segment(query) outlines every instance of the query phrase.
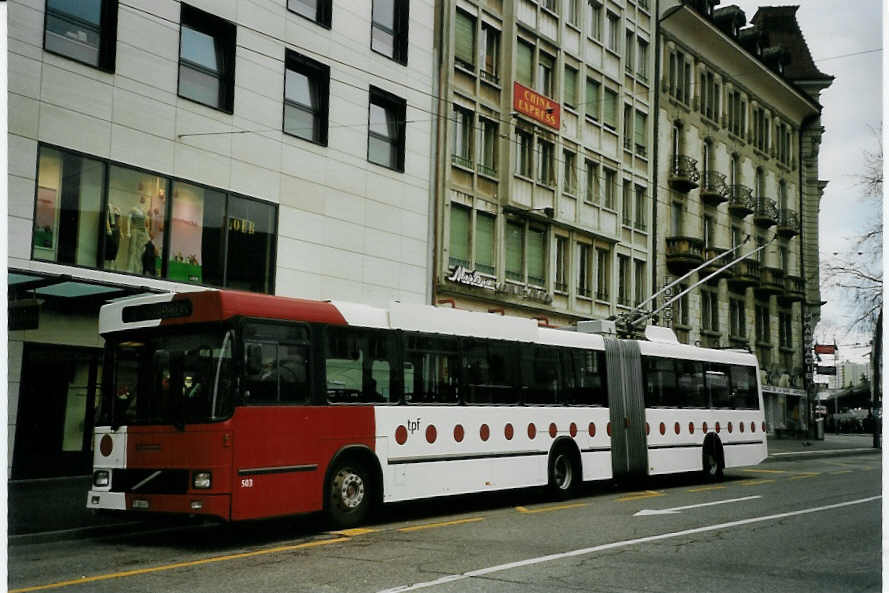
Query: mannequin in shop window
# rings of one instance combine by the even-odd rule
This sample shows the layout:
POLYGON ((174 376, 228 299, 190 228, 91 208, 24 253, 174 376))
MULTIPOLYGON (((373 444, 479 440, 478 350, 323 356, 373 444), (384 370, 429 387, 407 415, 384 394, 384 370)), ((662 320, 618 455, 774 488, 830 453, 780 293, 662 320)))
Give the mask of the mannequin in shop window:
POLYGON ((153 256, 150 267, 145 265, 148 261, 149 244, 151 245, 150 250, 155 251, 153 244, 150 240, 150 220, 148 214, 148 210, 150 206, 148 198, 142 193, 138 205, 134 205, 128 214, 128 263, 126 268, 129 272, 153 275, 155 270, 153 256))
POLYGON ((116 259, 119 252, 121 236, 121 213, 119 208, 114 205, 109 205, 107 212, 105 230, 106 233, 104 259, 107 261, 112 261, 116 259))

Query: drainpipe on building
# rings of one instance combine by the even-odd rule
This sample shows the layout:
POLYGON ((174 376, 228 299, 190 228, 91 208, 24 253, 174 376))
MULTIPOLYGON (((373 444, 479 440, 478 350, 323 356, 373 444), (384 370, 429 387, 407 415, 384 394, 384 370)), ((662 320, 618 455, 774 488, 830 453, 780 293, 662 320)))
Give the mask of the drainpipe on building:
MULTIPOLYGON (((803 140, 805 133, 813 123, 819 121, 820 115, 820 109, 819 113, 808 116, 801 122, 798 141, 799 153, 799 183, 800 201, 799 205, 800 215, 800 272, 804 285, 803 299, 801 309, 802 320, 801 329, 801 336, 804 370, 803 384, 806 395, 806 409, 807 431, 810 438, 814 439, 816 435, 814 420, 814 402, 815 394, 814 371, 814 360, 806 356, 811 356, 812 346, 807 336, 806 326, 807 320, 807 311, 810 306, 816 307, 820 310, 821 303, 809 303, 806 289, 809 282, 805 272, 804 242, 803 205, 803 193, 805 188, 803 170, 803 140)), ((820 209, 820 196, 819 198, 819 211, 820 209)))

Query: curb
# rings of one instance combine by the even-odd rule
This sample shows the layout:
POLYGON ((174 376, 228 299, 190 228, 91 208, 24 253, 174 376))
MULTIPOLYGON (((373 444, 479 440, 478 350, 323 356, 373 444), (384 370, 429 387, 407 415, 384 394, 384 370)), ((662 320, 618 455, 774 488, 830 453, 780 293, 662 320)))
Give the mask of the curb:
POLYGON ((770 453, 765 461, 766 463, 784 461, 792 461, 804 459, 815 459, 823 457, 829 457, 841 455, 856 454, 881 454, 883 449, 870 447, 867 448, 829 449, 820 449, 804 451, 798 451, 774 453, 770 453))

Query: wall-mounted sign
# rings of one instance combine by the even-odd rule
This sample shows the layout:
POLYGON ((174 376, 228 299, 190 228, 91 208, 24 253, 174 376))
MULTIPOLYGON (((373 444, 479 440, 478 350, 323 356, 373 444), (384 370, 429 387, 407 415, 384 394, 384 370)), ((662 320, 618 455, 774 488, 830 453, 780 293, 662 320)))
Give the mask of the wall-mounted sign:
POLYGON ((229 229, 233 231, 251 235, 255 234, 256 226, 254 221, 244 218, 229 217, 229 229))
POLYGON ((508 283, 497 284, 496 293, 519 297, 524 299, 537 301, 547 304, 551 303, 553 299, 551 294, 543 289, 508 283))
POLYGON ((835 354, 837 349, 835 345, 823 344, 815 344, 814 349, 816 354, 835 354))
POLYGON ((544 289, 504 282, 499 284, 492 278, 484 276, 477 271, 467 269, 463 266, 456 266, 445 280, 468 286, 490 290, 502 295, 517 297, 528 300, 532 300, 548 304, 552 302, 553 296, 544 289))
POLYGON ((837 370, 835 366, 825 366, 817 365, 817 373, 821 375, 837 375, 837 370))
POLYGON ((513 108, 518 112, 528 116, 546 125, 555 129, 560 129, 560 104, 557 103, 514 81, 513 98, 513 108))
POLYGON ((477 270, 468 270, 462 265, 456 267, 447 279, 449 281, 470 286, 494 290, 496 289, 496 283, 495 279, 481 275, 477 270))

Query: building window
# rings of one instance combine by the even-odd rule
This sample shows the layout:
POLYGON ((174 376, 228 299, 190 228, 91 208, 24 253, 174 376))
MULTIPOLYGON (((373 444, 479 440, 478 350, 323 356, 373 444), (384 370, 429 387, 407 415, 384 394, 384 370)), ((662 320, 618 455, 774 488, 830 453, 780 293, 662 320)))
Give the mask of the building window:
POLYGON ((543 185, 551 186, 555 185, 554 166, 554 145, 550 142, 538 138, 538 182, 543 185))
POLYGON ((686 60, 684 53, 677 51, 673 51, 669 57, 669 84, 670 92, 675 99, 687 105, 690 101, 691 81, 691 65, 686 60))
POLYGON ((451 268, 461 266, 467 268, 471 268, 470 257, 470 226, 471 212, 469 208, 451 203, 449 255, 448 264, 451 268))
POLYGON ((331 24, 331 6, 332 0, 287 0, 287 8, 293 12, 311 20, 324 27, 330 28, 331 24))
POLYGON ((589 160, 585 160, 585 172, 586 178, 585 201, 592 204, 599 202, 599 169, 597 164, 589 160))
POLYGON ((454 164, 465 167, 471 168, 473 160, 472 148, 473 126, 473 112, 456 106, 455 105, 453 119, 453 149, 452 160, 454 164))
POLYGON ((287 49, 286 56, 283 132, 284 132, 324 146, 327 146, 329 81, 330 71, 328 66, 287 49))
POLYGON ((618 255, 618 304, 624 306, 630 306, 630 264, 629 257, 625 255, 618 255))
POLYGON ((474 71, 475 67, 476 45, 475 47, 476 24, 476 19, 463 11, 458 9, 456 13, 455 36, 455 60, 457 64, 469 70, 474 71))
POLYGON ((506 252, 506 279, 523 283, 524 277, 524 225, 517 222, 509 221, 506 225, 505 250, 506 252))
POLYGON ((593 269, 592 246, 588 244, 578 243, 578 265, 577 292, 578 296, 588 298, 592 297, 593 269))
POLYGON ((604 249, 596 249, 597 258, 596 267, 596 299, 608 301, 610 289, 610 263, 609 265, 610 253, 604 249))
POLYGON ((769 138, 769 118, 765 110, 760 107, 756 107, 753 111, 753 138, 754 146, 763 151, 768 150, 769 138))
POLYGON ((756 339, 758 343, 766 344, 770 344, 771 340, 770 317, 770 311, 768 305, 761 305, 757 304, 755 308, 756 320, 756 339))
POLYGON ((701 328, 706 331, 719 332, 719 327, 718 295, 715 291, 709 290, 701 290, 701 301, 701 328))
POLYGON ((479 172, 485 175, 492 176, 496 176, 497 172, 498 148, 498 124, 494 121, 482 118, 480 121, 479 172))
POLYGON ((588 3, 587 17, 588 25, 588 33, 590 37, 596 40, 601 40, 602 12, 602 5, 595 0, 589 0, 588 3))
POLYGON ((554 285, 555 292, 567 293, 568 287, 568 237, 558 236, 555 237, 556 255, 556 259, 554 285))
POLYGON ((683 236, 683 211, 682 204, 678 202, 671 202, 671 222, 672 236, 679 237, 683 236))
POLYGON ((637 78, 643 82, 648 82, 648 59, 649 43, 645 40, 641 38, 637 38, 638 51, 637 54, 637 67, 636 74, 637 78))
POLYGON ((647 156, 647 115, 636 109, 635 114, 634 141, 634 145, 635 151, 638 156, 645 157, 647 156))
POLYGON ((741 246, 744 239, 742 233, 741 227, 733 226, 731 230, 732 248, 734 250, 741 246))
POLYGON ((572 25, 577 26, 580 24, 579 19, 579 4, 581 0, 567 0, 567 4, 565 17, 567 22, 572 25))
POLYGON ((777 148, 777 157, 780 162, 786 165, 790 165, 791 145, 791 135, 790 128, 782 121, 777 127, 777 134, 776 138, 777 148))
POLYGON ((606 32, 607 48, 616 53, 620 53, 620 39, 619 35, 620 29, 620 16, 609 11, 608 10, 607 15, 606 32))
POLYGON ((380 89, 371 86, 370 91, 368 130, 368 161, 400 172, 404 172, 406 101, 380 89))
POLYGON ((617 110, 618 94, 610 89, 606 88, 604 93, 603 112, 603 121, 605 125, 613 130, 616 130, 618 122, 617 121, 618 114, 617 110))
POLYGON ((234 24, 211 14, 183 4, 181 10, 179 73, 178 94, 183 97, 222 111, 232 113, 234 102, 234 85, 236 28, 234 24))
POLYGON ((576 109, 577 105, 577 88, 578 70, 565 64, 564 73, 563 104, 572 109, 576 109))
POLYGON ((478 272, 490 275, 495 275, 496 271, 495 248, 495 216, 484 212, 476 211, 475 254, 475 267, 478 272))
POLYGON ((629 180, 624 180, 622 190, 622 219, 623 225, 628 227, 632 225, 632 210, 634 195, 632 189, 632 182, 629 180))
POLYGON ((585 112, 587 117, 597 121, 600 119, 600 84, 596 81, 588 77, 586 80, 585 105, 585 112))
POLYGON ((638 308, 646 298, 645 283, 645 262, 640 260, 634 260, 634 305, 638 308))
POLYGON ((538 66, 537 89, 539 93, 550 98, 554 96, 553 89, 553 74, 555 59, 547 54, 540 52, 539 57, 538 66))
POLYGON ((647 227, 646 204, 646 200, 645 187, 636 185, 635 188, 635 226, 637 230, 645 231, 647 227))
POLYGON ((704 248, 707 249, 714 247, 713 242, 713 237, 715 226, 715 221, 713 217, 709 215, 702 216, 702 228, 703 232, 704 248))
POLYGON ((718 120, 719 114, 719 87, 712 72, 702 72, 700 78, 700 110, 702 115, 712 120, 718 120))
POLYGON ((486 23, 482 23, 482 29, 483 43, 482 47, 483 51, 481 78, 495 84, 499 84, 499 54, 500 32, 486 23))
POLYGON ((635 65, 634 60, 635 56, 634 52, 635 46, 635 41, 633 32, 629 30, 626 30, 625 35, 625 44, 626 52, 624 58, 626 72, 632 75, 635 65))
POLYGON ((532 227, 528 229, 527 261, 528 275, 527 283, 541 287, 545 285, 546 251, 546 247, 545 243, 546 233, 544 230, 532 227))
POLYGON ((730 132, 743 139, 746 132, 746 103, 739 91, 732 91, 728 96, 728 127, 730 132))
POLYGON ((564 175, 563 182, 563 192, 572 195, 576 194, 577 188, 576 154, 568 150, 563 150, 563 168, 564 175))
POLYGON ((534 46, 518 38, 516 49, 516 80, 525 87, 531 88, 533 84, 533 64, 534 46))
POLYGON ((615 209, 616 174, 615 171, 605 168, 604 171, 604 207, 613 210, 615 209))
POLYGON ((624 149, 631 152, 633 148, 633 109, 631 105, 625 103, 623 113, 623 137, 624 149))
POLYGON ((34 259, 103 269, 123 273, 260 292, 273 292, 277 211, 274 205, 115 164, 72 154, 42 145, 39 149, 37 194, 32 254, 34 259))
POLYGON ((408 36, 409 0, 373 0, 372 19, 371 46, 372 50, 406 66, 408 59, 408 36))
MULTIPOLYGON (((792 317, 790 311, 779 311, 779 346, 783 348, 792 348, 793 341, 792 322, 792 317)), ((789 369, 791 365, 785 365, 785 368, 789 369)))
POLYGON ((107 72, 115 72, 115 60, 118 4, 117 0, 94 0, 87 2, 73 2, 69 0, 46 0, 44 40, 44 48, 48 51, 98 68, 107 72))
POLYGON ((517 129, 516 132, 516 174, 529 178, 532 178, 532 157, 533 135, 517 129))
POLYGON ((743 299, 732 298, 730 301, 730 336, 735 339, 746 340, 746 305, 743 299))
POLYGON ((676 294, 681 296, 673 302, 674 308, 673 323, 674 327, 678 325, 684 328, 689 326, 689 315, 688 294, 682 294, 688 289, 688 285, 684 284, 679 284, 676 289, 676 294))

